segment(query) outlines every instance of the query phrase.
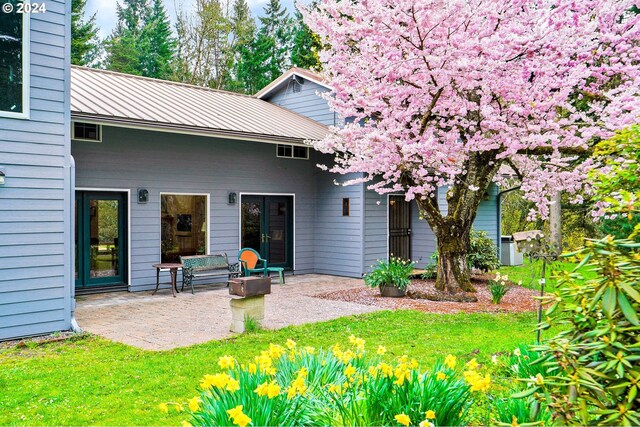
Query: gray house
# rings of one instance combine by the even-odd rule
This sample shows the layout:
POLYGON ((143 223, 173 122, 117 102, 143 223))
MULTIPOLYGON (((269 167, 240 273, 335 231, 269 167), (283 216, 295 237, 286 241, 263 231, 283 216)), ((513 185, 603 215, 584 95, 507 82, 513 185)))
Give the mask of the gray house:
MULTIPOLYGON (((23 42, 12 67, 22 61, 21 80, 10 79, 5 93, 21 93, 10 102, 2 98, 0 117, 0 170, 5 176, 0 193, 0 340, 72 328, 75 293, 149 290, 155 286, 155 263, 176 261, 180 255, 226 252, 234 262, 240 247, 253 247, 273 264, 295 274, 318 273, 360 278, 376 260, 394 254, 426 264, 435 247, 433 235, 414 203, 407 203, 402 195, 379 196, 362 185, 335 185, 345 178, 317 169, 316 164, 332 161, 304 144, 305 140, 322 138, 330 126, 342 123, 318 94, 330 90, 317 74, 293 68, 253 97, 95 69, 69 66, 69 24, 64 1, 49 2, 54 13, 32 17, 30 25, 20 17, 23 42)), ((482 206, 475 224, 498 240, 496 192, 490 192, 482 206)), ((3 55, 0 66, 8 67, 3 55)))
MULTIPOLYGON (((72 211, 73 201, 70 146, 70 99, 69 92, 70 76, 70 0, 47 0, 46 13, 28 14, 0 13, 0 339, 51 332, 70 328, 73 307, 72 288, 72 211)), ((3 4, 17 7, 17 0, 4 0, 3 4)))

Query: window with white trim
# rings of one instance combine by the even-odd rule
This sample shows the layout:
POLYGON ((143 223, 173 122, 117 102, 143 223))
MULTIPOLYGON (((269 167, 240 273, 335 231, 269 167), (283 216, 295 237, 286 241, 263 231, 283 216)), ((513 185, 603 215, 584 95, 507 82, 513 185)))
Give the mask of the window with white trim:
POLYGON ((72 122, 72 139, 77 140, 86 141, 102 142, 101 129, 101 125, 91 123, 79 122, 72 122))
POLYGON ((206 254, 207 249, 208 229, 207 220, 208 216, 207 195, 171 194, 161 194, 161 262, 178 263, 180 255, 185 256, 206 254))
POLYGON ((13 0, 3 0, 3 11, 0 15, 0 116, 7 117, 24 118, 28 117, 29 75, 28 69, 29 35, 29 13, 17 13, 18 5, 23 1, 13 0))
POLYGON ((284 158, 309 159, 309 147, 292 145, 286 144, 278 144, 276 152, 277 157, 284 158))

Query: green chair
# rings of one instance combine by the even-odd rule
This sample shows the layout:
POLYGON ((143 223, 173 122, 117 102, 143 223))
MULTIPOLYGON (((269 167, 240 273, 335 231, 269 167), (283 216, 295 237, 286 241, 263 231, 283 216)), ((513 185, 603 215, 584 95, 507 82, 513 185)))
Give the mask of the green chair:
POLYGON ((285 284, 284 273, 284 268, 280 267, 268 267, 267 260, 261 258, 258 252, 250 248, 242 248, 238 254, 238 260, 241 264, 242 270, 244 276, 249 276, 253 273, 261 274, 265 277, 269 277, 270 273, 278 273, 279 277, 279 284, 285 284))

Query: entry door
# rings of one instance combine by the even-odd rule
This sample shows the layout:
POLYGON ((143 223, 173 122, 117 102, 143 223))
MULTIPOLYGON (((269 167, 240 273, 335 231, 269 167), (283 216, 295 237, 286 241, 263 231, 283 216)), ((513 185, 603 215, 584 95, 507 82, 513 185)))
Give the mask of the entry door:
POLYGON ((411 257, 411 209, 410 202, 406 201, 404 196, 392 196, 389 196, 389 256, 399 257, 408 261, 411 257))
POLYGON ((241 221, 241 243, 243 248, 247 247, 258 251, 263 259, 267 260, 269 266, 277 267, 292 268, 293 254, 293 196, 242 196, 241 205, 242 216, 241 221))
POLYGON ((76 287, 81 288, 95 286, 120 285, 124 284, 125 278, 124 264, 125 258, 125 213, 126 197, 123 193, 93 192, 76 192, 76 208, 75 212, 76 222, 76 287))

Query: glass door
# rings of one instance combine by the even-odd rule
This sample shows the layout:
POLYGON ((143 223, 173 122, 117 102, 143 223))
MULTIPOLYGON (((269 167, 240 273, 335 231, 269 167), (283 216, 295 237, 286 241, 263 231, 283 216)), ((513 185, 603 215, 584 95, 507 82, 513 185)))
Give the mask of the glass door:
POLYGON ((242 246, 254 249, 260 253, 261 257, 267 260, 269 266, 276 267, 292 268, 293 252, 293 196, 242 196, 241 204, 242 218, 242 234, 241 238, 242 246))
POLYGON ((125 215, 124 208, 126 203, 124 194, 118 193, 108 193, 78 192, 76 196, 76 287, 84 287, 123 284, 125 279, 124 268, 125 215))

